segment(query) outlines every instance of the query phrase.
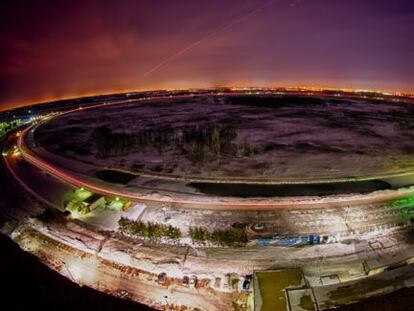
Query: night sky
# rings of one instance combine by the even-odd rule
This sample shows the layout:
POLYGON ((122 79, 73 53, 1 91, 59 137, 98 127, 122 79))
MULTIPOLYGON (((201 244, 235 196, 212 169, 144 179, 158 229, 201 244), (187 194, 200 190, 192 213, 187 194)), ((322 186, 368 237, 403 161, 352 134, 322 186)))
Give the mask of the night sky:
POLYGON ((414 91, 414 0, 202 0, 68 1, 32 1, 2 0, 0 6, 0 110, 19 105, 59 98, 120 91, 179 87, 242 86, 295 86, 302 85, 414 91))

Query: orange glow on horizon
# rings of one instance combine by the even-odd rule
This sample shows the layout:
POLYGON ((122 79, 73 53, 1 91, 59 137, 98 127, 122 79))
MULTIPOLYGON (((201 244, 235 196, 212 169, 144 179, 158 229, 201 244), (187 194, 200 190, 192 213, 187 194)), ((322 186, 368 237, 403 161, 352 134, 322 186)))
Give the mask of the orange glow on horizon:
POLYGON ((274 84, 255 86, 246 82, 241 82, 228 85, 217 85, 213 86, 209 85, 191 85, 179 87, 163 87, 124 89, 117 89, 88 92, 81 92, 67 95, 46 97, 42 97, 37 99, 12 103, 4 107, 0 108, 0 112, 8 111, 13 109, 27 107, 64 100, 74 100, 87 97, 110 95, 137 92, 163 91, 186 90, 196 90, 222 88, 228 88, 233 90, 270 88, 268 89, 284 88, 289 91, 300 90, 320 92, 321 91, 336 91, 334 90, 345 92, 367 92, 395 96, 403 96, 414 97, 414 91, 406 91, 387 89, 369 89, 357 87, 340 87, 302 84, 294 85, 274 84))

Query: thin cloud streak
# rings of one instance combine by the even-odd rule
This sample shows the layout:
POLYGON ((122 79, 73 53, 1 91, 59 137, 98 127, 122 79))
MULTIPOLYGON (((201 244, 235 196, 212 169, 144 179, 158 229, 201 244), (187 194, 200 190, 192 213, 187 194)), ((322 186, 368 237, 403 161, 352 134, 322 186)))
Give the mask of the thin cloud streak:
POLYGON ((272 5, 276 0, 271 0, 247 14, 235 19, 232 21, 226 24, 217 30, 207 35, 199 40, 192 43, 186 47, 179 51, 173 54, 149 70, 142 75, 146 77, 153 73, 159 69, 163 66, 177 58, 182 55, 191 50, 197 46, 219 34, 233 27, 250 18, 259 13, 266 8, 272 5))

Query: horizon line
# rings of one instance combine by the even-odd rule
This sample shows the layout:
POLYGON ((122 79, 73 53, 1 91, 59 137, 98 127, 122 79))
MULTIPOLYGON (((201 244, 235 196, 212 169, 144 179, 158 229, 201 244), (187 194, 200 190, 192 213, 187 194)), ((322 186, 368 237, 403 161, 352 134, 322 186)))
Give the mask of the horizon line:
POLYGON ((15 106, 10 108, 0 109, 0 113, 10 111, 21 108, 34 106, 56 102, 60 101, 81 99, 84 98, 98 96, 103 96, 119 94, 124 94, 132 92, 170 91, 181 90, 195 90, 228 88, 231 89, 275 89, 279 88, 290 89, 302 89, 312 91, 320 91, 327 90, 334 91, 334 90, 346 92, 355 92, 376 93, 384 95, 401 96, 405 96, 414 97, 414 91, 402 91, 392 90, 394 91, 379 89, 371 89, 352 87, 336 87, 328 86, 306 85, 292 85, 286 86, 282 85, 266 86, 254 86, 236 85, 208 86, 176 87, 177 88, 149 88, 141 89, 137 88, 133 89, 121 89, 108 91, 85 93, 81 93, 77 95, 59 96, 35 100, 22 101, 13 103, 15 106))

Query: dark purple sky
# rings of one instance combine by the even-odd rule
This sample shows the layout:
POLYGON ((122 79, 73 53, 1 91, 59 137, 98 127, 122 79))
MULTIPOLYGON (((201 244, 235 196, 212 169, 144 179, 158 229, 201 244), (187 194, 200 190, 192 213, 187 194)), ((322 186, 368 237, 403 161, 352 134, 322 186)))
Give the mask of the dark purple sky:
POLYGON ((0 6, 0 110, 8 107, 60 97, 70 97, 94 93, 106 93, 120 90, 229 85, 273 86, 282 85, 304 85, 414 91, 414 0, 276 0, 272 1, 262 0, 201 0, 69 1, 30 1, 2 0, 0 6))

